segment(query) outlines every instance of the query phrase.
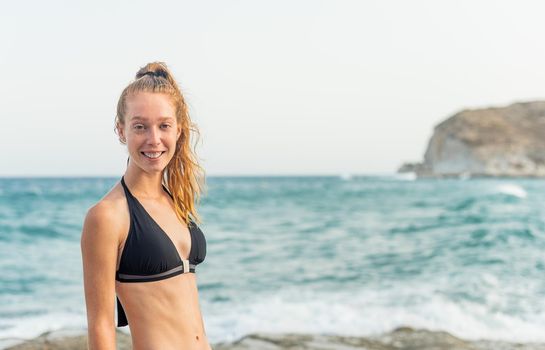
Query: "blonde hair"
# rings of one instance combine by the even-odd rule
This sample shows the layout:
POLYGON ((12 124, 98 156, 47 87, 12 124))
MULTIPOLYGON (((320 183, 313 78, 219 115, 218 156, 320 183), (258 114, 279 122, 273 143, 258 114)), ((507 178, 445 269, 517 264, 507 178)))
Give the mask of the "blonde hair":
POLYGON ((176 215, 188 225, 191 216, 197 223, 201 222, 196 207, 205 188, 205 171, 199 164, 195 153, 190 144, 191 131, 198 137, 195 141, 194 149, 200 135, 198 128, 191 120, 188 111, 188 107, 177 83, 164 62, 152 62, 139 69, 134 80, 122 92, 117 105, 117 114, 115 120, 115 133, 119 124, 124 125, 126 113, 126 101, 128 97, 139 92, 163 93, 169 96, 175 108, 177 124, 181 127, 181 134, 177 140, 175 154, 167 166, 163 175, 163 181, 173 197, 176 215))

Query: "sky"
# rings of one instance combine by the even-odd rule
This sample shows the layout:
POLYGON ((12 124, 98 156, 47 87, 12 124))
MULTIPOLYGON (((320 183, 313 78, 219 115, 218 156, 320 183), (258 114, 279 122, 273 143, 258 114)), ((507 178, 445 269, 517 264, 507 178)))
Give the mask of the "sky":
POLYGON ((2 2, 0 14, 0 134, 3 151, 0 156, 0 176, 121 176, 126 168, 127 151, 113 131, 116 105, 121 91, 133 79, 136 71, 150 61, 164 61, 171 68, 188 102, 192 119, 202 133, 195 150, 207 175, 333 175, 394 173, 404 161, 421 161, 435 125, 462 109, 507 105, 517 101, 545 100, 545 3, 538 1, 403 1, 285 0, 265 1, 53 1, 2 2))

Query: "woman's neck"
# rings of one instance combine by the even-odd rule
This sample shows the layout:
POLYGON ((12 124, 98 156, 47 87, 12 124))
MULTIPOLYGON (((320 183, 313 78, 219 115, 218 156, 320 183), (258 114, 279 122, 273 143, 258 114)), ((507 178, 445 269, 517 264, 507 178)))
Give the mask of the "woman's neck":
POLYGON ((129 166, 123 177, 125 182, 130 189, 131 193, 139 198, 153 200, 162 198, 165 194, 162 185, 163 173, 147 173, 139 169, 135 169, 129 165, 129 166))

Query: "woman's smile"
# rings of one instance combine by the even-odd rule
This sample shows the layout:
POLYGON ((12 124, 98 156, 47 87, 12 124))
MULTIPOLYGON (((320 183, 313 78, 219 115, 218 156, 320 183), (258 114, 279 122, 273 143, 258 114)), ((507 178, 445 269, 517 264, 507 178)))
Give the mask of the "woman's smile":
POLYGON ((155 160, 161 157, 166 151, 151 152, 147 152, 143 151, 145 152, 141 152, 146 158, 150 159, 155 160))

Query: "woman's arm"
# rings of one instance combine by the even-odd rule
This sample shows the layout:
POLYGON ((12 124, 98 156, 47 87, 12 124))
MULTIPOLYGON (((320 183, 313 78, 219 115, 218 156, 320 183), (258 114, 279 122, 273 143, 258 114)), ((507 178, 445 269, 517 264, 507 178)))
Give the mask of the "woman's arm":
POLYGON ((82 254, 84 286, 88 326, 88 350, 116 350, 115 325, 115 272, 117 260, 118 234, 118 221, 112 206, 105 202, 101 202, 88 210, 86 216, 81 237, 81 250, 82 254))

